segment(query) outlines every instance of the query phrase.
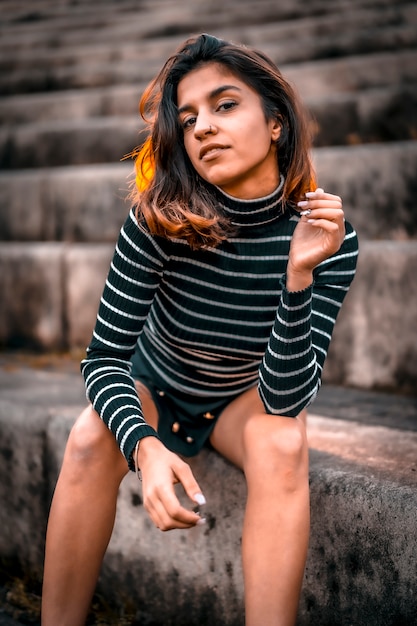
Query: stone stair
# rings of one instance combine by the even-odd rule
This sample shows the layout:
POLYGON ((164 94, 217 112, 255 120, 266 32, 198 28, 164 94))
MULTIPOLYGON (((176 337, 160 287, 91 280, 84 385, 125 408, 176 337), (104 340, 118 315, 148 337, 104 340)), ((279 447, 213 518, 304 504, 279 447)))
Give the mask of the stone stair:
MULTIPOLYGON (((324 386, 308 418, 312 530, 297 626, 415 626, 417 604, 415 595, 417 518, 417 398, 330 386, 324 386)), ((212 451, 206 450, 189 462, 207 497, 207 527, 164 534, 152 528, 142 505, 140 486, 133 472, 123 481, 118 500, 118 514, 113 536, 104 561, 98 589, 109 614, 108 620, 88 623, 169 626, 243 626, 243 588, 240 555, 240 534, 246 490, 242 474, 212 451), (131 621, 125 619, 130 611, 131 621)), ((1 437, 0 474, 9 478, 0 482, 0 554, 2 561, 19 563, 27 577, 41 578, 46 520, 69 429, 84 404, 84 388, 75 364, 56 355, 25 357, 9 353, 0 355, 0 427, 1 437)))
MULTIPOLYGON (((347 217, 358 230, 361 248, 357 276, 339 318, 324 374, 324 394, 311 425, 313 538, 299 625, 412 626, 417 607, 412 589, 416 579, 415 476, 417 408, 409 413, 410 432, 401 419, 404 399, 396 393, 417 393, 417 186, 417 3, 387 0, 280 0, 187 0, 103 0, 96 2, 61 0, 2 0, 0 7, 0 323, 0 345, 4 351, 3 367, 6 372, 11 348, 44 352, 81 351, 89 341, 100 294, 117 233, 129 207, 126 198, 133 164, 122 160, 140 141, 139 98, 145 86, 176 46, 192 33, 207 32, 258 47, 269 54, 298 89, 311 113, 315 139, 314 158, 320 185, 343 196, 347 217), (382 389, 395 395, 370 395, 364 420, 348 420, 346 406, 382 389), (374 409, 385 402, 390 411, 389 424, 374 409), (327 414, 324 405, 335 389, 335 396, 327 414)), ((18 373, 15 377, 1 376, 0 430, 19 448, 18 458, 0 460, 6 473, 17 463, 22 468, 10 493, 5 484, 4 536, 0 543, 0 556, 13 556, 35 572, 39 571, 47 501, 56 475, 68 427, 84 398, 78 376, 60 378, 60 373, 18 373), (35 437, 35 486, 29 481, 26 461, 35 437), (29 528, 36 549, 18 548, 29 528), (22 533, 14 541, 15 521, 23 509, 22 533), (45 490, 37 509, 28 491, 45 490), (23 400, 18 387, 29 389, 32 402, 23 400), (22 504, 21 489, 31 504, 22 504), (7 392, 16 383, 16 394, 7 392)), ((137 542, 131 519, 140 509, 140 530, 150 532, 129 480, 120 495, 121 519, 104 569, 101 587, 116 602, 124 587, 143 602, 143 564, 155 573, 150 554, 126 553, 126 536, 137 542)), ((157 579, 175 606, 187 607, 185 591, 194 592, 186 566, 195 547, 205 555, 201 563, 193 561, 193 571, 202 573, 221 551, 218 533, 203 536, 162 542, 147 534, 158 568, 157 579), (181 579, 187 581, 182 591, 175 580, 177 552, 181 579)), ((198 589, 199 605, 224 607, 224 624, 240 624, 241 592, 236 535, 233 555, 224 555, 207 582, 208 596, 198 589)), ((197 472, 206 473, 216 483, 230 470, 220 494, 234 493, 221 522, 222 499, 211 493, 218 524, 228 537, 242 516, 243 483, 239 474, 208 453, 196 462, 197 472)), ((187 623, 178 612, 176 626, 187 623)), ((192 623, 210 623, 200 615, 192 623)), ((151 601, 163 611, 156 594, 151 601)), ((172 619, 162 612, 164 626, 172 619)))

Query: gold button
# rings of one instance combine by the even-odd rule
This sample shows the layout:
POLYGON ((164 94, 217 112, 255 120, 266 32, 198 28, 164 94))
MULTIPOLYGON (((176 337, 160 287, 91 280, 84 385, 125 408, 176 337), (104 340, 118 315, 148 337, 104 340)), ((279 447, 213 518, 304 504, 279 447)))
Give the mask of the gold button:
POLYGON ((194 437, 188 436, 186 438, 187 443, 191 443, 189 444, 193 443, 194 439, 192 438, 194 437))
POLYGON ((180 424, 178 422, 174 422, 172 426, 172 432, 177 434, 180 429, 180 424))
POLYGON ((163 397, 165 394, 166 393, 162 390, 158 390, 158 392, 157 392, 159 396, 163 397))
POLYGON ((207 412, 203 414, 203 417, 207 419, 214 419, 215 416, 211 413, 209 412, 207 412))

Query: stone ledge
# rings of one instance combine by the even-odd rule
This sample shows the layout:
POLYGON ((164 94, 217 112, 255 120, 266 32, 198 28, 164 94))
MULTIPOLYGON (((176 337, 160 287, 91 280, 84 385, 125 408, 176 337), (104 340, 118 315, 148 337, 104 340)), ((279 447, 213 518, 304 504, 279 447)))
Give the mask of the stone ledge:
POLYGON ((299 65, 293 64, 286 66, 282 69, 286 76, 297 88, 303 98, 323 96, 337 92, 349 92, 395 85, 400 84, 414 84, 416 80, 415 75, 415 67, 417 56, 417 50, 406 50, 396 53, 384 52, 365 55, 353 55, 347 58, 329 59, 307 62, 299 65))
MULTIPOLYGON (((369 389, 415 390, 417 378, 417 329, 413 303, 417 302, 417 247, 414 242, 367 241, 361 242, 357 274, 337 321, 323 376, 325 382, 369 389), (410 306, 398 307, 399 302, 409 302, 410 306)), ((83 349, 90 341, 102 290, 114 248, 113 244, 15 244, 0 245, 0 289, 4 299, 0 314, 0 341, 4 346, 15 347, 30 345, 49 350, 64 348, 83 349)))
POLYGON ((399 241, 417 236, 417 219, 415 193, 415 174, 417 162, 417 141, 405 141, 385 144, 371 144, 346 147, 319 148, 313 151, 313 159, 317 172, 319 184, 326 189, 341 196, 347 220, 351 221, 359 235, 360 243, 367 239, 390 239, 399 241))
MULTIPOLYGON (((24 98, 24 114, 33 116, 37 113, 40 118, 35 121, 28 120, 24 123, 9 125, 0 130, 0 169, 13 169, 54 167, 95 163, 117 162, 142 142, 144 123, 137 112, 141 91, 137 89, 116 88, 109 90, 88 90, 71 97, 54 94, 49 99, 37 95, 24 98), (64 103, 63 117, 56 119, 56 109, 60 102, 64 103), (120 91, 120 106, 115 95, 120 91), (119 106, 124 115, 114 111, 119 106), (75 117, 64 117, 71 111, 75 117)), ((306 104, 311 113, 316 147, 336 145, 362 144, 400 141, 415 139, 417 126, 417 94, 415 86, 400 86, 370 90, 354 93, 339 93, 320 98, 306 99, 306 104)), ((22 119, 21 98, 15 97, 0 101, 0 118, 22 119)))
POLYGON ((0 229, 3 240, 36 242, 43 241, 115 242, 116 237, 129 209, 126 199, 129 191, 128 177, 132 174, 134 164, 121 163, 81 166, 73 166, 27 170, 0 173, 0 229))
MULTIPOLYGON (((129 153, 141 142, 140 132, 145 126, 138 114, 123 117, 105 116, 85 119, 65 120, 53 120, 10 127, 0 131, 0 168, 5 169, 15 169, 53 167, 69 165, 86 165, 97 163, 116 163, 129 153)), ((131 112, 135 111, 136 105, 131 112)))
POLYGON ((63 307, 64 279, 63 270, 64 248, 62 244, 37 245, 31 246, 11 243, 0 245, 0 287, 2 294, 2 305, 0 309, 0 344, 8 343, 17 347, 26 346, 27 348, 41 346, 45 349, 53 349, 63 345, 63 307))
MULTIPOLYGON (((349 55, 344 58, 328 59, 324 51, 321 60, 299 62, 295 61, 287 64, 281 62, 280 53, 275 44, 264 44, 261 49, 279 64, 286 78, 296 86, 303 98, 332 93, 339 91, 346 92, 405 83, 415 83, 415 74, 416 52, 412 49, 389 52, 385 51, 366 54, 349 55)), ((131 60, 83 64, 72 67, 52 67, 47 71, 35 68, 28 71, 21 69, 10 74, 0 74, 0 90, 3 95, 30 92, 39 92, 51 90, 98 88, 108 85, 136 84, 149 81, 160 71, 162 57, 158 55, 147 60, 142 64, 137 59, 131 60)), ((184 39, 191 32, 184 30, 184 39)), ((173 41, 171 52, 177 47, 173 41)))
MULTIPOLYGON (((354 35, 366 28, 366 43, 361 36, 355 42, 358 48, 366 46, 374 33, 371 26, 381 31, 392 30, 412 23, 415 12, 406 2, 399 2, 394 11, 389 0, 380 0, 376 9, 356 0, 338 2, 337 11, 332 11, 327 2, 314 0, 308 4, 295 0, 288 0, 273 4, 268 0, 258 0, 256 16, 252 6, 236 2, 229 2, 218 11, 214 11, 203 1, 196 0, 187 6, 165 0, 162 4, 142 4, 139 11, 135 3, 124 3, 115 10, 111 3, 102 3, 100 15, 100 28, 97 28, 97 13, 86 5, 78 5, 54 14, 53 9, 48 6, 47 13, 39 14, 40 19, 26 23, 21 19, 15 20, 12 7, 5 7, 3 18, 8 27, 2 38, 1 49, 9 68, 21 67, 26 62, 41 66, 45 63, 44 52, 54 46, 54 58, 50 59, 48 67, 52 64, 76 65, 82 57, 100 61, 109 62, 123 54, 124 48, 120 43, 147 46, 150 50, 154 41, 159 39, 159 46, 171 42, 181 41, 188 33, 200 32, 203 19, 206 33, 213 29, 221 37, 225 32, 235 40, 242 40, 255 44, 252 40, 278 43, 284 40, 286 45, 295 39, 303 38, 303 42, 315 39, 315 46, 320 48, 320 41, 331 35, 338 36, 339 43, 346 31, 354 35), (9 61, 6 54, 17 48, 19 53, 9 61), (56 32, 60 32, 59 44, 56 38, 56 32), (316 37, 318 30, 322 36, 316 37), (28 54, 32 48, 32 58, 28 54)), ((398 37, 397 47, 408 41, 398 37)), ((308 48, 308 58, 313 58, 308 48)))
POLYGON ((417 385, 417 326, 415 322, 417 295, 417 247, 414 241, 407 242, 370 241, 361 243, 356 276, 337 320, 322 379, 330 383, 340 384, 367 389, 389 389, 415 392, 417 385))
MULTIPOLYGON (((325 12, 312 10, 311 5, 305 8, 305 16, 300 15, 297 19, 282 20, 279 4, 271 10, 271 5, 266 5, 266 16, 262 20, 262 4, 257 2, 257 20, 253 23, 253 9, 239 3, 224 8, 227 12, 219 18, 218 12, 209 12, 205 17, 205 30, 234 41, 240 41, 259 47, 261 42, 265 50, 280 60, 280 64, 308 61, 330 56, 346 56, 350 54, 367 53, 383 50, 396 50, 415 47, 416 33, 414 26, 416 15, 414 7, 404 4, 395 7, 379 6, 377 11, 372 7, 343 11, 339 4, 337 13, 327 7, 325 12), (298 45, 302 38, 303 46, 298 45)), ((135 61, 144 63, 156 57, 162 59, 173 52, 186 34, 199 31, 195 13, 182 16, 181 28, 185 34, 169 34, 164 37, 163 28, 158 32, 158 16, 141 9, 141 21, 137 9, 128 17, 122 12, 112 14, 104 28, 86 31, 86 16, 82 17, 83 28, 79 30, 78 23, 71 20, 71 12, 60 23, 51 19, 38 25, 39 32, 20 32, 11 24, 0 45, 1 52, 0 71, 7 72, 12 80, 16 71, 21 73, 23 80, 25 71, 29 80, 33 70, 49 73, 51 69, 70 68, 76 71, 87 62, 91 65, 110 65, 116 61, 135 61), (60 47, 55 48, 53 56, 47 43, 52 31, 59 30, 65 24, 60 47), (15 30, 15 41, 20 42, 12 48, 6 40, 10 30, 15 30), (39 44, 34 48, 28 49, 26 40, 32 36, 39 44), (88 39, 81 36, 88 32, 88 39), (150 38, 149 27, 153 32, 150 38)), ((92 17, 94 23, 97 19, 95 13, 92 17)))
MULTIPOLYGON (((388 424, 381 426, 320 416, 320 396, 327 396, 324 386, 309 418, 312 533, 300 607, 299 625, 365 624, 375 626, 412 623, 417 609, 414 591, 417 520, 415 513, 417 505, 417 407, 415 399, 403 400, 414 414, 414 430, 403 431, 388 424)), ((190 462, 204 489, 208 504, 208 522, 207 527, 164 534, 153 528, 141 505, 140 486, 132 473, 121 486, 116 526, 103 566, 98 590, 116 607, 135 606, 144 621, 153 619, 167 626, 220 623, 229 626, 242 625, 242 576, 240 560, 240 534, 245 496, 244 476, 215 453, 206 450, 190 462)), ((12 558, 40 577, 42 568, 43 541, 49 500, 57 475, 69 429, 83 404, 83 388, 81 377, 72 372, 35 370, 13 366, 13 359, 3 355, 0 373, 1 404, 0 425, 2 436, 1 474, 11 478, 0 485, 2 505, 0 512, 0 556, 12 558)), ((341 404, 346 407, 356 402, 362 393, 339 389, 341 404)), ((373 393, 373 404, 367 404, 370 415, 387 406, 387 397, 373 393)))
MULTIPOLYGON (((0 173, 0 231, 3 240, 34 241, 62 240, 72 242, 114 242, 130 207, 126 199, 134 163, 129 161, 124 163, 32 169, 0 173)), ((319 148, 312 152, 320 185, 342 196, 347 219, 354 224, 361 239, 405 239, 417 236, 417 224, 415 208, 415 173, 417 166, 417 141, 405 141, 386 144, 369 144, 360 146, 319 148)))
POLYGON ((96 89, 55 91, 51 92, 28 94, 17 94, 0 98, 0 122, 4 125, 24 124, 35 122, 44 122, 56 120, 73 120, 110 115, 118 116, 129 115, 137 111, 140 98, 146 84, 108 86, 96 89))

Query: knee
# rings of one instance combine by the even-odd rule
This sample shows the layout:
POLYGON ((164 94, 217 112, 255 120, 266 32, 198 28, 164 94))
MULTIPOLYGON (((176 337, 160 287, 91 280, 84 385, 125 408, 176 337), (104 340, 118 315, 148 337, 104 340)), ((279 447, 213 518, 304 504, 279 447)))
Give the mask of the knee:
POLYGON ((308 448, 304 424, 301 420, 279 416, 260 414, 247 421, 243 435, 244 440, 245 474, 250 474, 263 480, 283 479, 290 485, 296 481, 308 479, 308 448))
POLYGON ((117 445, 115 438, 92 407, 88 406, 80 415, 72 428, 68 441, 66 451, 66 459, 74 461, 76 465, 80 470, 84 471, 101 464, 114 465, 118 460, 122 460, 126 463, 117 445))

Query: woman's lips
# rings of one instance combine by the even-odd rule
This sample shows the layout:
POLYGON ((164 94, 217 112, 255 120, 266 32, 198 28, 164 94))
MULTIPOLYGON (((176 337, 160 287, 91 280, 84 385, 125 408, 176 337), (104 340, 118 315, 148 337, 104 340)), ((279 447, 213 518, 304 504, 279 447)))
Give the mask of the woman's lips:
POLYGON ((207 161, 215 158, 223 151, 228 147, 218 144, 210 144, 203 147, 200 151, 199 156, 200 160, 207 161))

